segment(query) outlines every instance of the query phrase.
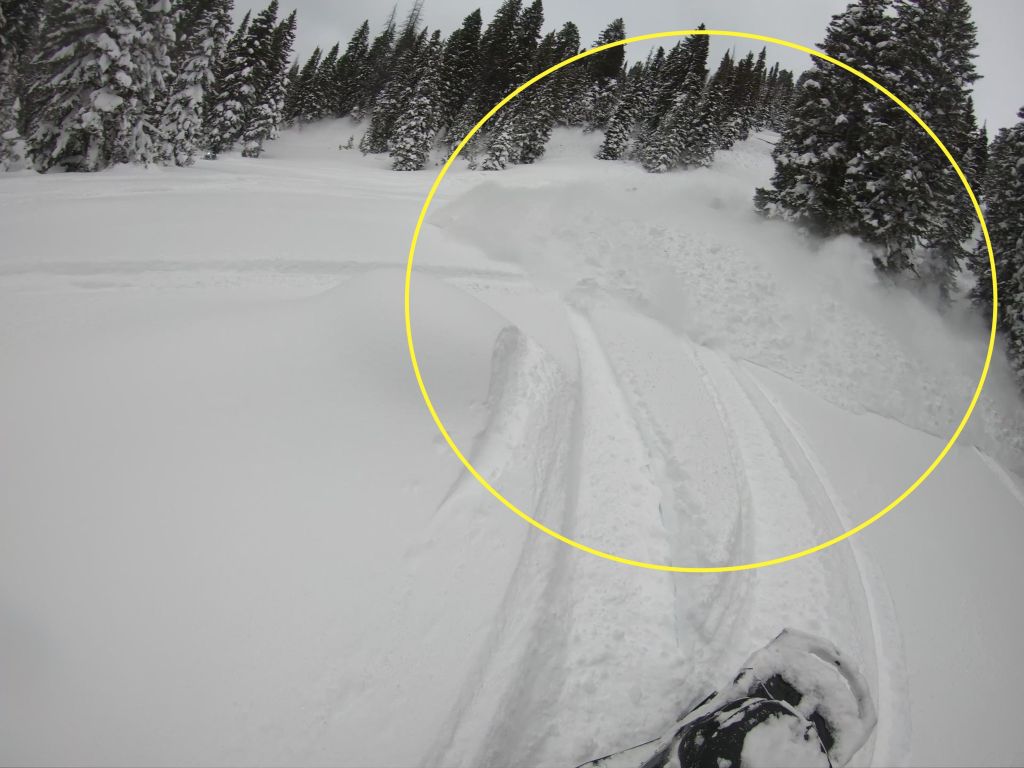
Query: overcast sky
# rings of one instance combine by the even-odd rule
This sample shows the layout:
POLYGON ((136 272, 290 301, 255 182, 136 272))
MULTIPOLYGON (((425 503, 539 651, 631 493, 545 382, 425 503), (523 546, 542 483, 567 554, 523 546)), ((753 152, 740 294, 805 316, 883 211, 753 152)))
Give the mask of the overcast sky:
MULTIPOLYGON (((847 6, 845 0, 544 0, 546 32, 570 20, 579 25, 585 46, 590 44, 611 19, 624 17, 628 36, 691 27, 703 22, 709 28, 753 32, 812 46, 820 41, 830 17, 847 6)), ((975 101, 980 120, 988 121, 990 132, 1016 122, 1016 112, 1024 103, 1024 49, 1020 38, 1024 25, 1024 0, 975 0, 973 7, 979 34, 978 70, 985 77, 975 85, 975 101)), ((304 59, 318 45, 329 47, 340 40, 343 46, 360 23, 369 17, 374 32, 379 29, 391 8, 390 0, 281 0, 282 11, 298 10, 297 54, 304 59)), ((432 28, 441 28, 445 34, 455 29, 469 12, 480 6, 486 24, 502 0, 426 0, 424 22, 432 28)), ((808 66, 809 57, 776 45, 769 52, 769 59, 799 72, 808 66)), ((236 15, 240 18, 247 9, 264 7, 267 2, 236 0, 236 15)), ((626 48, 631 61, 645 56, 648 49, 639 44, 626 48)), ((720 38, 712 40, 712 56, 717 58, 729 43, 720 38)), ((399 16, 409 8, 412 0, 399 1, 399 16)), ((748 46, 736 40, 736 49, 744 53, 748 46)))

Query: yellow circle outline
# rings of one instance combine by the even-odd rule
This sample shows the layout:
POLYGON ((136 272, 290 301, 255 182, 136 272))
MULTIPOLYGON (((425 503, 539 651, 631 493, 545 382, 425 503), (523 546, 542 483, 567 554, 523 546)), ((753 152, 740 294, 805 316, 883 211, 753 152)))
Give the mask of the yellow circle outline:
POLYGON ((784 40, 752 33, 717 30, 680 30, 641 35, 613 42, 584 51, 553 66, 521 85, 492 108, 463 139, 445 163, 430 190, 419 215, 410 247, 405 281, 404 300, 406 330, 411 364, 424 401, 438 429, 450 448, 473 477, 502 504, 528 523, 548 535, 579 550, 612 561, 650 570, 685 573, 716 573, 752 570, 791 561, 826 549, 851 537, 881 519, 911 495, 936 469, 956 443, 975 409, 988 374, 996 340, 996 320, 998 309, 998 285, 993 247, 981 207, 965 175, 950 152, 930 127, 906 104, 882 85, 858 70, 822 52, 784 40), (941 150, 960 178, 971 200, 978 218, 987 248, 992 279, 993 309, 989 343, 981 375, 967 410, 949 440, 925 471, 902 493, 878 513, 846 532, 815 546, 787 555, 763 561, 737 565, 698 567, 664 565, 633 560, 598 550, 575 541, 547 527, 518 508, 508 500, 481 475, 456 445, 441 420, 426 389, 415 352, 410 311, 411 282, 415 251, 426 215, 440 185, 454 161, 477 132, 500 110, 526 89, 568 65, 608 49, 636 42, 693 35, 735 37, 776 44, 820 58, 855 75, 891 99, 916 121, 941 150))

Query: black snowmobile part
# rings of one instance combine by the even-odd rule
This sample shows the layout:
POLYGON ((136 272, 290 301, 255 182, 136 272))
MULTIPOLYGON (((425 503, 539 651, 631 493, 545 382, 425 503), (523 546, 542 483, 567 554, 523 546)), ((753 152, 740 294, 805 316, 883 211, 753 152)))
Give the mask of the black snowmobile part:
POLYGON ((876 716, 866 681, 833 644, 809 634, 788 628, 749 658, 730 685, 710 695, 682 716, 667 734, 630 749, 611 754, 584 764, 578 768, 665 768, 677 754, 683 768, 703 768, 704 762, 700 755, 706 753, 708 767, 717 768, 717 759, 729 760, 734 768, 740 768, 739 756, 746 733, 767 716, 793 716, 805 719, 814 730, 828 764, 837 768, 844 767, 865 742, 874 728, 876 716), (724 753, 685 751, 687 735, 701 733, 705 742, 717 728, 725 731, 718 716, 731 707, 750 719, 749 727, 728 729, 729 733, 714 737, 713 741, 723 749, 724 753), (833 712, 856 711, 856 716, 842 721, 833 712))

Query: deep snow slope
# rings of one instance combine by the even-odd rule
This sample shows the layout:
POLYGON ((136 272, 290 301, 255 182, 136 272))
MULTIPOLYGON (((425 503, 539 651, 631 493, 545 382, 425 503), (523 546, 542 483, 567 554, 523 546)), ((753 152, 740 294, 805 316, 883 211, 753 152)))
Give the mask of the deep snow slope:
MULTIPOLYGON (((880 725, 855 765, 1017 763, 1024 759, 1012 722, 1024 674, 1015 663, 1024 614, 1017 598, 1024 570, 1015 554, 1024 526, 1022 404, 999 361, 972 426, 942 468, 904 506, 855 540, 808 559, 756 572, 698 577, 637 570, 587 556, 534 531, 487 495, 450 455, 423 406, 406 358, 401 299, 407 240, 434 173, 390 174, 386 161, 336 149, 358 128, 340 121, 288 132, 260 162, 228 157, 186 170, 120 169, 94 176, 0 177, 0 620, 0 763, 432 765, 571 765, 654 737, 786 625, 826 635, 862 666, 878 704, 880 725)), ((848 239, 813 247, 785 226, 756 220, 749 195, 770 173, 769 145, 758 137, 720 156, 714 169, 657 176, 590 158, 600 138, 559 131, 542 163, 494 175, 453 170, 425 227, 413 288, 415 332, 426 384, 454 439, 493 484, 531 515, 592 546, 639 559, 693 566, 773 558, 818 542, 871 515, 921 473, 963 412, 983 354, 983 323, 958 310, 941 317, 924 300, 877 285, 866 254, 848 239)))

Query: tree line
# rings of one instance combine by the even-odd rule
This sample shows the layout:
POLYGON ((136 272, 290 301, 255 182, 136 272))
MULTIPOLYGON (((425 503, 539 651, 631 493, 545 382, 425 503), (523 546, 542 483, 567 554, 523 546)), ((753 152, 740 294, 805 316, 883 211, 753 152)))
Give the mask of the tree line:
MULTIPOLYGON (((543 1, 506 0, 485 28, 479 9, 468 15, 459 29, 446 38, 420 25, 422 3, 415 4, 400 26, 392 16, 372 43, 368 21, 358 29, 343 52, 339 43, 325 53, 317 48, 303 66, 294 67, 284 118, 288 122, 310 122, 329 116, 371 120, 359 146, 364 153, 391 154, 395 170, 423 169, 436 148, 451 151, 489 109, 522 82, 581 51, 580 29, 571 21, 545 34, 543 1)), ((495 117, 464 151, 471 166, 496 171, 513 164, 530 164, 542 156, 554 126, 572 126, 608 132, 598 156, 602 159, 636 159, 654 173, 678 166, 709 165, 715 152, 759 129, 782 126, 794 85, 793 73, 766 64, 766 51, 736 60, 727 52, 713 77, 708 76, 708 37, 696 36, 650 53, 646 60, 627 68, 624 47, 613 48, 566 67, 522 94, 495 117)), ((626 38, 623 19, 612 20, 593 43, 596 47, 626 38)))
MULTIPOLYGON (((991 312, 991 269, 970 199, 954 170, 930 137, 893 101, 852 74, 816 58, 799 79, 791 103, 791 113, 773 153, 776 168, 770 186, 755 191, 755 208, 767 217, 786 219, 819 236, 854 235, 870 246, 877 270, 891 282, 934 287, 944 302, 949 302, 965 269, 977 278, 971 297, 984 312, 991 312)), ((984 203, 1003 294, 997 323, 1007 337, 1010 362, 1024 386, 1024 122, 1000 131, 990 146, 985 126, 978 126, 971 89, 980 76, 975 66, 977 34, 968 0, 858 0, 833 17, 820 49, 889 88, 927 123, 954 156, 984 203)))
MULTIPOLYGON (((581 51, 580 29, 571 21, 545 34, 543 1, 505 0, 486 27, 479 9, 469 14, 459 28, 447 36, 422 24, 423 0, 417 0, 400 24, 393 13, 374 36, 368 19, 353 34, 347 45, 315 50, 305 63, 291 62, 297 15, 280 19, 278 2, 232 26, 233 0, 50 0, 40 3, 0 0, 0 163, 9 166, 28 160, 38 170, 96 171, 121 162, 190 165, 201 154, 212 158, 234 147, 255 158, 284 125, 345 116, 369 122, 359 148, 365 153, 389 153, 396 171, 425 168, 435 150, 451 151, 487 111, 520 83, 581 51)), ((716 151, 760 128, 781 127, 793 89, 793 75, 751 54, 736 61, 727 53, 713 77, 708 77, 708 39, 698 36, 656 51, 627 70, 624 47, 614 48, 566 68, 519 97, 479 134, 464 154, 472 166, 492 171, 539 160, 555 125, 609 132, 598 156, 603 159, 636 159, 653 172, 684 165, 708 165, 716 151)), ((597 46, 626 37, 622 19, 614 19, 593 42, 597 46)))
POLYGON ((48 0, 36 4, 19 0, 0 0, 0 164, 7 168, 28 160, 37 170, 98 171, 117 163, 190 165, 202 151, 214 155, 228 147, 239 146, 247 156, 257 157, 280 127, 296 25, 296 13, 279 20, 278 0, 234 28, 232 0, 48 0))

